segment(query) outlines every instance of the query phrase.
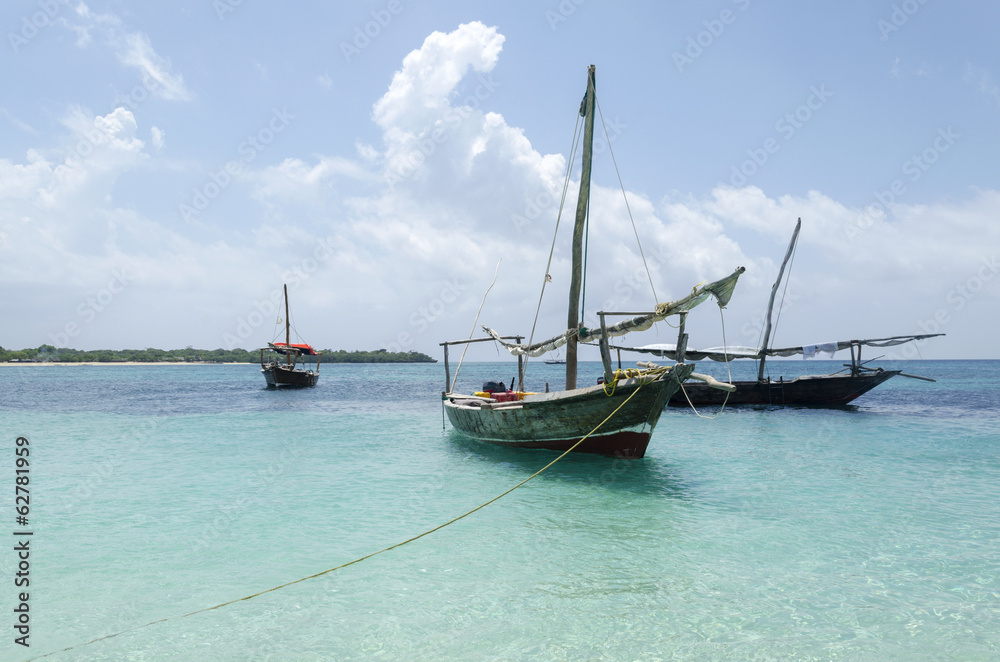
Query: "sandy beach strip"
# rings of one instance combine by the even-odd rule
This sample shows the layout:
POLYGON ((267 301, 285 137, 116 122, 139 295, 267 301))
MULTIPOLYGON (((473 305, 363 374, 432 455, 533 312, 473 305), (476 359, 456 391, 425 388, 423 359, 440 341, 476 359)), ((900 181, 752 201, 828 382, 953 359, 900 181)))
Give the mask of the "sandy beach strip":
POLYGON ((147 366, 162 365, 166 366, 189 365, 243 365, 250 366, 260 364, 257 362, 228 362, 224 363, 218 362, 195 361, 187 362, 85 362, 32 362, 0 362, 0 367, 35 366, 41 367, 44 366, 147 366))

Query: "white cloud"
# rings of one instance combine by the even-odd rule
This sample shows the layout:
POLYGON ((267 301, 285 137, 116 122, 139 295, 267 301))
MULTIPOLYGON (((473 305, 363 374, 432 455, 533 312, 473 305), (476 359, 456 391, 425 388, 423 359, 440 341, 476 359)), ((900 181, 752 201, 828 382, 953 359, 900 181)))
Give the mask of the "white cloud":
POLYGON ((261 199, 275 197, 301 200, 303 195, 313 197, 339 178, 372 182, 378 181, 377 175, 353 161, 338 157, 320 157, 316 163, 311 165, 300 159, 287 159, 277 165, 264 168, 250 177, 256 183, 255 196, 261 199))
MULTIPOLYGON (((503 258, 500 276, 481 319, 507 332, 524 331, 533 316, 555 220, 565 165, 563 156, 538 154, 522 131, 488 110, 489 93, 469 104, 458 90, 475 88, 494 67, 504 38, 493 28, 469 23, 448 34, 435 33, 405 59, 385 95, 374 104, 373 117, 382 130, 383 151, 357 144, 360 163, 292 160, 263 174, 256 194, 277 208, 308 200, 307 218, 322 219, 338 208, 326 226, 340 245, 349 246, 357 273, 340 271, 344 290, 336 298, 344 309, 378 310, 385 345, 402 334, 424 350, 449 335, 464 336, 498 259, 503 258), (446 281, 462 285, 463 295, 437 318, 425 313, 446 281), (330 194, 330 183, 346 177, 368 186, 352 197, 330 194), (364 180, 359 171, 380 168, 386 184, 364 180)), ((871 335, 914 332, 929 295, 943 301, 942 278, 958 280, 982 258, 966 239, 974 226, 993 236, 988 215, 1000 206, 997 192, 977 192, 968 204, 931 207, 895 205, 882 218, 863 209, 850 208, 815 190, 802 197, 771 197, 758 188, 718 188, 705 198, 675 196, 657 204, 630 191, 629 203, 659 299, 676 298, 701 281, 722 277, 740 264, 749 268, 727 315, 737 329, 729 339, 752 344, 757 336, 742 332, 760 314, 796 217, 805 223, 790 291, 799 292, 798 313, 783 320, 782 332, 789 341, 807 342, 826 332, 871 335), (925 239, 942 223, 956 225, 960 217, 969 227, 929 244, 925 239), (871 293, 876 284, 904 281, 909 285, 873 301, 871 293), (867 314, 863 329, 842 322, 867 314), (824 308, 828 304, 851 310, 846 316, 824 308), (857 302, 861 292, 872 310, 857 302)), ((620 189, 604 187, 596 178, 591 201, 590 277, 587 297, 592 309, 642 307, 653 303, 620 189)), ((575 207, 575 186, 571 184, 540 324, 541 334, 557 331, 564 322, 568 259, 568 235, 575 207)), ((718 334, 718 317, 706 312, 690 323, 702 334, 718 334)), ((696 344, 719 344, 720 336, 696 344)), ((575 107, 565 113, 573 122, 575 107)))
POLYGON ((13 125, 20 130, 32 134, 36 133, 35 129, 28 124, 10 114, 10 113, 6 108, 0 107, 0 113, 13 125))
POLYGON ((356 150, 360 158, 367 163, 373 164, 379 160, 380 154, 373 146, 357 141, 355 143, 356 150))
POLYGON ((114 49, 119 60, 124 65, 135 69, 141 74, 143 81, 154 95, 167 100, 189 100, 191 95, 180 74, 173 71, 170 61, 156 53, 147 34, 139 30, 129 31, 118 16, 110 13, 100 14, 92 12, 85 3, 81 3, 75 11, 81 22, 72 23, 62 18, 61 23, 78 34, 77 45, 82 48, 89 46, 92 41, 92 31, 99 30, 102 36, 104 43, 114 49))
POLYGON ((37 282, 52 282, 83 267, 89 255, 100 253, 108 237, 108 197, 118 176, 148 159, 143 150, 144 143, 135 137, 136 127, 133 115, 121 107, 104 116, 90 117, 81 108, 72 108, 62 121, 71 131, 63 150, 56 156, 47 156, 37 150, 28 150, 25 164, 0 159, 0 200, 3 204, 0 221, 9 243, 15 250, 2 261, 3 278, 28 279, 37 282))
POLYGON ((258 74, 259 78, 263 81, 268 81, 268 72, 266 68, 258 61, 254 59, 252 63, 258 74))
POLYGON ((191 96, 184 84, 182 75, 172 72, 170 62, 156 53, 153 48, 147 35, 139 31, 121 36, 122 47, 118 54, 120 61, 124 64, 138 69, 143 75, 143 79, 155 81, 156 85, 152 85, 153 94, 168 100, 188 100, 191 96))
POLYGON ((165 143, 165 132, 155 126, 152 126, 150 130, 152 144, 157 151, 162 150, 165 143))
MULTIPOLYGON (((273 166, 246 169, 233 182, 262 207, 245 232, 221 239, 181 235, 172 221, 146 217, 115 202, 115 180, 157 158, 147 153, 133 114, 121 108, 102 117, 74 108, 63 121, 70 130, 69 155, 33 150, 20 162, 0 159, 0 283, 56 287, 61 291, 25 332, 36 346, 74 314, 76 303, 124 265, 136 278, 116 310, 129 320, 124 330, 90 326, 75 346, 146 344, 218 346, 282 281, 294 284, 300 329, 319 345, 350 348, 396 347, 436 353, 438 341, 465 336, 498 260, 503 258, 499 279, 479 320, 507 333, 529 330, 545 272, 565 171, 563 155, 538 153, 525 133, 491 110, 490 94, 503 83, 490 78, 504 39, 495 28, 469 23, 448 34, 435 33, 405 59, 385 95, 373 104, 373 118, 382 134, 379 146, 356 141, 354 155, 292 156, 273 166), (105 136, 87 151, 88 136, 105 136)), ((994 220, 1000 208, 1000 191, 972 191, 967 200, 929 205, 892 205, 879 215, 845 205, 816 190, 802 196, 773 196, 758 188, 719 187, 706 196, 672 195, 659 201, 628 191, 629 206, 660 299, 677 298, 698 282, 721 277, 740 264, 748 269, 726 314, 730 343, 749 344, 796 217, 805 224, 788 290, 798 298, 783 320, 778 342, 795 343, 920 331, 920 322, 944 307, 955 317, 949 333, 995 326, 996 280, 984 281, 967 307, 954 311, 948 291, 979 276, 1000 240, 994 220)), ((596 164, 592 194, 587 309, 644 309, 653 302, 626 208, 606 156, 596 164)), ((575 210, 576 184, 571 181, 537 336, 558 332, 565 323, 570 228, 575 210)), ((720 345, 718 313, 696 312, 689 321, 693 346, 720 345)), ((258 328, 240 342, 248 348, 264 341, 269 329, 258 328)), ((579 97, 575 93, 561 112, 569 124, 575 121, 579 97)), ((164 132, 150 126, 150 143, 159 150, 164 132)))
POLYGON ((293 246, 287 251, 239 247, 201 237, 187 238, 115 201, 115 183, 121 176, 139 169, 150 159, 136 133, 138 129, 133 115, 122 107, 104 116, 89 116, 83 109, 73 108, 62 121, 71 131, 61 149, 47 153, 30 149, 21 163, 0 158, 0 281, 8 311, 31 322, 5 331, 5 346, 36 346, 44 342, 58 342, 78 347, 164 345, 173 334, 189 336, 176 325, 181 318, 190 327, 211 318, 209 334, 196 333, 202 342, 220 347, 224 333, 246 306, 224 294, 248 287, 254 294, 272 283, 275 276, 259 267, 269 257, 301 254, 302 246, 293 246), (114 286, 116 295, 106 302, 108 283, 121 276, 114 286), (200 321, 192 322, 192 311, 197 311, 200 321), (98 311, 87 302, 97 301, 98 311))
MULTIPOLYGON (((927 331, 927 322, 941 311, 954 321, 946 332, 976 335, 971 329, 986 325, 1000 295, 990 265, 995 265, 1000 244, 1000 228, 991 221, 1000 211, 1000 190, 972 191, 969 200, 928 205, 892 205, 880 216, 844 205, 815 190, 803 197, 785 196, 771 198, 755 187, 737 189, 718 187, 704 200, 687 200, 675 206, 691 225, 715 221, 719 239, 751 229, 760 239, 748 253, 754 257, 730 307, 738 329, 758 319, 797 217, 802 218, 803 226, 791 275, 790 289, 796 297, 795 309, 783 318, 783 338, 786 344, 927 331), (957 287, 971 280, 978 289, 972 300, 956 300, 957 287)), ((758 327, 751 323, 738 342, 753 345, 758 327)))
MULTIPOLYGON (((383 152, 359 143, 356 148, 366 168, 378 168, 381 176, 367 191, 349 199, 345 218, 337 218, 332 229, 337 242, 352 246, 352 254, 363 264, 379 266, 362 281, 355 279, 340 296, 344 308, 365 309, 384 299, 397 302, 385 312, 383 327, 390 330, 381 346, 403 335, 414 337, 433 322, 437 333, 447 335, 444 324, 466 327, 498 259, 503 258, 500 276, 482 320, 498 326, 529 324, 544 274, 565 171, 565 157, 538 153, 520 128, 509 126, 501 115, 487 111, 490 95, 502 84, 488 75, 496 63, 504 37, 494 29, 475 22, 427 38, 421 48, 407 55, 385 95, 374 104, 373 117, 383 132, 383 152), (459 301, 438 317, 423 313, 438 296, 443 283, 457 283, 464 291, 459 301)), ((704 216, 704 225, 692 230, 681 209, 668 210, 667 224, 650 201, 630 192, 630 205, 660 297, 681 296, 699 281, 728 274, 735 266, 749 262, 732 239, 717 236, 719 223, 704 216)), ((588 282, 588 300, 621 306, 653 304, 620 190, 594 183, 591 206, 593 222, 590 252, 593 278, 588 282)), ((343 162, 338 169, 322 158, 311 164, 295 160, 262 173, 256 194, 279 209, 309 201, 313 218, 323 217, 336 202, 325 191, 334 177, 357 175, 343 162)), ((575 212, 575 185, 571 185, 556 249, 540 333, 556 332, 565 319, 565 287, 568 282, 568 239, 575 212)), ((574 98, 565 112, 568 123, 575 121, 578 99, 574 98)), ((412 341, 423 346, 444 339, 422 336, 412 341)))
POLYGON ((387 92, 375 105, 373 114, 376 122, 384 128, 407 131, 419 131, 438 119, 447 107, 452 93, 470 68, 477 72, 484 73, 491 71, 496 63, 505 38, 495 27, 488 27, 478 21, 462 25, 450 34, 435 32, 426 38, 421 48, 410 53, 404 58, 402 68, 395 74, 387 92))
POLYGON ((963 81, 976 87, 979 92, 1000 106, 1000 85, 997 84, 991 73, 987 70, 967 62, 965 72, 963 77, 963 81))

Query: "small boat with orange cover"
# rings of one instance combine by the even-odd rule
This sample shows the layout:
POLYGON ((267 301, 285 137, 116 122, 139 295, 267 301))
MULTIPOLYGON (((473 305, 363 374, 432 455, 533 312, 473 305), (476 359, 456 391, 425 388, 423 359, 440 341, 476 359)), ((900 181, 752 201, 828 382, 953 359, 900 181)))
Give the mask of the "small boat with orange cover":
POLYGON ((284 289, 285 315, 285 342, 269 342, 267 347, 260 349, 261 370, 269 388, 286 387, 310 387, 318 383, 321 354, 310 345, 305 343, 291 343, 291 330, 287 289, 285 284, 284 289), (315 357, 315 370, 307 369, 304 357, 315 357), (279 357, 284 357, 283 362, 279 357))

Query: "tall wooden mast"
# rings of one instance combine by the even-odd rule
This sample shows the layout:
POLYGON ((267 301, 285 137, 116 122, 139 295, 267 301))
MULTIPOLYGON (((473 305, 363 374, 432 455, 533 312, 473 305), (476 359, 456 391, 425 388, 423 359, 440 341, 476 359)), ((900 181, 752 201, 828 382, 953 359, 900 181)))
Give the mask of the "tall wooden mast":
MULTIPOLYGON (((589 65, 587 91, 580 112, 585 117, 582 159, 582 167, 572 246, 572 278, 570 286, 567 329, 578 329, 580 325, 580 303, 583 272, 583 240, 589 205, 595 101, 595 65, 589 65)), ((566 346, 566 390, 576 389, 577 381, 577 335, 572 335, 566 346)))
POLYGON ((284 296, 286 313, 285 317, 286 325, 286 364, 290 366, 292 365, 292 358, 290 340, 290 330, 289 305, 287 291, 287 284, 284 284, 284 296))
POLYGON ((771 330, 771 316, 777 290, 780 284, 787 264, 793 251, 801 225, 801 218, 799 218, 795 227, 793 234, 782 263, 776 280, 772 287, 767 310, 765 327, 760 352, 760 358, 758 374, 758 381, 763 381, 764 368, 771 330))

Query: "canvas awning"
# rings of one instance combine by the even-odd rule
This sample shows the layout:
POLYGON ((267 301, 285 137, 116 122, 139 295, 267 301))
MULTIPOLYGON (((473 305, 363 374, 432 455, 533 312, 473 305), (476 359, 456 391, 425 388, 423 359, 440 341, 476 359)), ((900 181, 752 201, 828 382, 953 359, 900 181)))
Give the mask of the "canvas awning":
MULTIPOLYGON (((724 308, 731 298, 738 279, 745 271, 745 267, 738 267, 731 275, 703 286, 693 288, 691 294, 675 301, 658 304, 654 312, 633 317, 607 327, 607 337, 621 336, 630 332, 648 330, 655 322, 660 321, 669 316, 689 311, 712 296, 716 298, 720 307, 724 308)), ((557 336, 541 342, 528 345, 513 343, 503 340, 499 333, 484 325, 482 328, 514 356, 525 355, 536 357, 563 346, 576 334, 582 342, 592 342, 601 339, 604 335, 600 328, 591 328, 570 329, 557 336)))
MULTIPOLYGON (((894 346, 918 340, 944 335, 946 334, 919 334, 860 340, 834 341, 800 346, 767 349, 763 356, 775 356, 786 357, 801 355, 805 358, 811 358, 820 353, 832 357, 836 351, 850 348, 853 344, 880 348, 894 346)), ((740 346, 731 346, 727 347, 713 347, 702 350, 687 348, 685 352, 685 359, 723 361, 737 359, 759 359, 762 354, 759 348, 740 346)), ((672 344, 651 344, 636 348, 612 346, 613 349, 645 353, 676 360, 676 346, 672 344)))

